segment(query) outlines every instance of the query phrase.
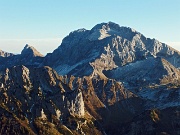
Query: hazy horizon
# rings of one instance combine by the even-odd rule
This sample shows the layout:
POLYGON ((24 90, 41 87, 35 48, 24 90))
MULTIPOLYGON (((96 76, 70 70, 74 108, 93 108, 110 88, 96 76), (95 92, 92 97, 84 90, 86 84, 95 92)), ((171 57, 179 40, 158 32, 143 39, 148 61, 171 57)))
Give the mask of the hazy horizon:
MULTIPOLYGON (((0 40, 0 43, 8 43, 8 45, 6 45, 0 44, 0 50, 7 52, 16 54, 20 54, 26 44, 28 44, 32 46, 38 50, 41 54, 46 55, 48 53, 52 53, 55 49, 59 47, 62 41, 62 39, 60 38, 58 39, 26 39, 28 40, 24 39, 18 40, 14 39, 10 40, 0 40), (18 48, 15 50, 13 49, 17 47, 15 46, 18 45, 18 48), (9 47, 11 46, 12 48, 9 47)), ((163 42, 161 43, 165 43, 170 46, 179 51, 180 51, 180 42, 163 42)))

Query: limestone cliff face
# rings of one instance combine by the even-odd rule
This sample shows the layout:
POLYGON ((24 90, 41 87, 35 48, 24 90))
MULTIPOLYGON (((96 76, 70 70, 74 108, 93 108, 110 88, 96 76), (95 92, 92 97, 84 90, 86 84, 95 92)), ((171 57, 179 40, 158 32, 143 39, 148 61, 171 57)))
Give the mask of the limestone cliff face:
MULTIPOLYGON (((75 129, 71 126, 71 122, 66 122, 70 115, 71 116, 79 118, 83 118, 85 115, 85 110, 83 96, 81 89, 77 89, 75 88, 72 90, 55 71, 48 67, 38 68, 28 68, 24 66, 15 66, 17 67, 7 68, 4 73, 2 71, 0 82, 1 86, 0 91, 1 99, 0 104, 1 102, 1 111, 5 110, 14 115, 11 117, 16 117, 21 120, 26 119, 26 127, 24 130, 28 127, 34 127, 34 123, 37 127, 38 122, 42 121, 48 121, 53 123, 57 125, 55 121, 65 126, 67 125, 69 126, 66 130, 70 132, 75 129)), ((76 127, 79 131, 77 132, 81 132, 81 128, 82 124, 80 120, 77 120, 78 127, 76 127)), ((30 129, 32 133, 38 131, 31 128, 30 129)), ((40 127, 37 129, 41 129, 40 127)), ((8 130, 5 131, 8 132, 8 130)))
POLYGON ((53 114, 60 123, 68 116, 71 115, 79 117, 83 117, 85 115, 83 98, 81 90, 71 90, 67 85, 62 82, 60 78, 55 71, 48 67, 38 68, 28 68, 24 66, 16 66, 11 68, 7 68, 5 71, 1 73, 0 82, 1 86, 0 91, 1 100, 0 98, 1 110, 5 110, 12 114, 20 119, 26 119, 26 124, 30 126, 35 122, 37 118, 41 118, 43 120, 52 120, 53 114))
MULTIPOLYGON (((114 110, 109 110, 110 106, 115 106, 113 105, 119 102, 125 105, 122 101, 126 99, 135 98, 138 96, 123 88, 122 84, 114 80, 104 79, 95 79, 90 76, 81 78, 74 77, 60 76, 52 69, 50 67, 36 68, 21 66, 15 66, 11 68, 7 68, 4 72, 1 73, 0 80, 0 86, 1 84, 0 93, 1 97, 0 102, 2 112, 7 111, 12 115, 12 119, 17 117, 19 121, 27 120, 25 122, 24 132, 28 132, 28 130, 36 134, 41 128, 39 121, 46 121, 51 123, 57 125, 58 123, 62 125, 67 126, 67 130, 70 132, 86 133, 97 132, 100 134, 105 131, 102 129, 96 130, 95 127, 96 127, 92 121, 100 119, 105 119, 104 114, 112 112, 112 114, 107 117, 111 118, 114 113, 114 110), (84 125, 93 131, 86 131, 84 125), (89 127, 88 123, 92 123, 94 126, 89 127), (84 118, 87 123, 83 124, 84 118), (39 126, 37 130, 33 130, 39 126), (75 122, 75 125, 72 124, 75 122)), ((134 114, 136 107, 132 105, 125 109, 130 113, 134 114)), ((4 118, 8 118, 7 114, 5 114, 4 118)), ((1 133, 9 132, 6 130, 1 133)), ((9 126, 6 122, 5 126, 9 126)), ((58 127, 53 127, 56 129, 58 127)))
MULTIPOLYGON (((89 126, 88 124, 83 124, 82 121, 84 118, 88 122, 92 123, 91 119, 99 118, 100 113, 95 111, 101 108, 111 105, 123 99, 133 96, 132 92, 125 92, 122 87, 121 84, 117 83, 112 80, 95 80, 90 77, 81 78, 77 78, 72 76, 70 78, 66 76, 60 76, 52 69, 50 67, 36 68, 21 66, 15 66, 11 68, 7 68, 4 72, 1 73, 0 80, 0 86, 1 84, 0 92, 1 98, 0 100, 1 110, 5 116, 2 117, 7 118, 9 117, 5 113, 6 110, 8 113, 12 114, 12 119, 17 119, 17 123, 25 120, 25 126, 22 132, 25 133, 30 131, 35 134, 39 131, 32 129, 37 127, 33 126, 38 126, 40 121, 48 121, 56 125, 56 127, 58 123, 63 125, 69 127, 66 129, 70 132, 74 132, 73 124, 69 118, 69 116, 80 119, 75 121, 77 127, 75 126, 78 131, 78 133, 82 133, 86 131, 84 125, 89 126), (91 114, 87 113, 88 110, 96 113, 91 114), (109 94, 109 89, 112 91, 109 94), (54 123, 56 120, 57 123, 54 123)), ((103 131, 102 129, 98 130, 89 127, 92 131, 87 132, 99 132, 100 135, 103 131)), ((2 132, 3 133, 12 131, 10 129, 2 132)), ((8 126, 7 122, 4 126, 7 127, 8 126)), ((40 127, 37 129, 41 129, 40 127)))
MULTIPOLYGON (((84 116, 84 106, 83 101, 82 94, 80 90, 76 90, 72 91, 64 84, 62 82, 56 72, 52 70, 52 69, 48 67, 40 68, 28 68, 24 66, 19 66, 8 69, 7 68, 5 72, 1 77, 1 92, 3 92, 5 96, 7 97, 2 99, 7 105, 11 105, 11 101, 13 97, 14 97, 21 102, 21 104, 27 103, 24 108, 21 106, 24 111, 23 110, 24 114, 26 112, 28 117, 28 112, 29 110, 31 114, 32 113, 33 117, 39 117, 41 110, 43 109, 45 110, 44 106, 50 107, 49 111, 53 114, 58 109, 63 112, 67 109, 69 109, 72 114, 80 116, 78 117, 84 116), (48 106, 54 104, 58 107, 56 108, 48 106), (48 100, 48 104, 50 105, 44 105, 46 101, 44 100, 48 100), (34 108, 37 115, 31 112, 32 110, 33 112, 34 108), (68 108, 64 108, 64 106, 68 106, 68 108), (34 107, 35 105, 40 107, 34 107)), ((17 107, 13 106, 11 107, 15 108, 17 107)))
POLYGON ((71 93, 70 92, 67 96, 69 97, 66 98, 67 102, 66 100, 67 104, 67 107, 71 115, 76 115, 80 117, 84 116, 85 113, 84 108, 84 103, 83 96, 81 90, 76 90, 75 92, 71 93))
POLYGON ((163 58, 172 64, 176 68, 180 66, 180 53, 176 50, 165 44, 158 41, 159 40, 147 38, 142 34, 131 28, 119 26, 119 25, 112 22, 102 23, 95 26, 90 30, 82 29, 75 31, 71 32, 68 36, 64 38, 61 44, 54 52, 47 55, 44 60, 43 64, 48 65, 52 67, 61 75, 72 75, 84 77, 82 76, 88 76, 94 72, 101 74, 103 70, 110 70, 143 60, 147 59, 150 57, 155 57, 153 58, 159 57, 163 58))

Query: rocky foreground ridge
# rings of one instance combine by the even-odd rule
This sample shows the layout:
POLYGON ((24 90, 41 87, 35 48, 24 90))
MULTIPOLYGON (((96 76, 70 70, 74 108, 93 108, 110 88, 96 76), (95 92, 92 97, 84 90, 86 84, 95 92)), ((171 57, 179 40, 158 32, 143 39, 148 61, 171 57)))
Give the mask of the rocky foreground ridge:
POLYGON ((91 30, 81 29, 71 32, 68 36, 64 38, 60 46, 53 52, 43 56, 33 47, 27 44, 19 55, 9 54, 3 54, 0 58, 0 112, 1 117, 0 124, 0 134, 39 134, 43 135, 48 134, 68 134, 79 134, 126 135, 175 135, 180 134, 180 73, 179 69, 180 65, 180 53, 169 46, 154 39, 147 38, 143 35, 132 28, 122 27, 112 22, 96 24, 91 30))

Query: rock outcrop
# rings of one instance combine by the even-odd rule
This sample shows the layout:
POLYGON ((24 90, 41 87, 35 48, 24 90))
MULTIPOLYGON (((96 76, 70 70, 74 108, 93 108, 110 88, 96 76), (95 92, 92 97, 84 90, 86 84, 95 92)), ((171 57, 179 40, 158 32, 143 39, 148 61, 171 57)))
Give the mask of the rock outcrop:
POLYGON ((0 56, 3 57, 10 57, 14 55, 13 53, 10 53, 0 50, 0 56))

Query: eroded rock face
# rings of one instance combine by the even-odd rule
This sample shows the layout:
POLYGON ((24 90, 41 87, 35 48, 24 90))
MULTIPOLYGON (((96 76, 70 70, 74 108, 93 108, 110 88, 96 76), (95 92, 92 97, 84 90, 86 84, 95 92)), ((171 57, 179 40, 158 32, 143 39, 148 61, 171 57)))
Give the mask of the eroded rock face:
POLYGON ((64 134, 69 133, 73 134, 74 133, 91 133, 95 132, 102 135, 102 130, 97 130, 95 125, 94 127, 94 119, 89 113, 85 112, 84 95, 77 78, 73 77, 72 84, 64 77, 58 75, 54 70, 49 67, 35 68, 31 67, 19 66, 15 66, 7 69, 1 73, 0 80, 1 89, 0 87, 0 110, 6 116, 3 116, 5 120, 9 117, 7 113, 5 114, 6 111, 13 116, 10 117, 20 125, 23 120, 23 124, 21 128, 22 129, 16 128, 12 131, 7 129, 6 128, 10 126, 8 123, 1 123, 5 128, 2 132, 2 134, 10 132, 17 133, 25 133, 29 131, 31 135, 32 134, 47 134, 55 132, 56 133, 62 133, 64 134), (46 132, 42 130, 44 126, 49 127, 46 132), (54 131, 49 130, 53 129, 54 131), (20 130, 19 132, 16 130, 20 130))
MULTIPOLYGON (((167 84, 151 86, 145 83, 144 85, 134 85, 137 87, 128 87, 124 84, 113 79, 102 79, 92 78, 92 76, 80 78, 78 78, 71 76, 69 77, 65 76, 62 80, 68 84, 71 89, 75 89, 78 87, 82 89, 83 95, 84 100, 85 108, 91 115, 98 120, 106 133, 107 134, 142 134, 167 133, 171 133, 169 127, 162 124, 163 123, 168 123, 164 118, 167 114, 164 115, 166 108, 172 113, 171 109, 175 112, 179 112, 179 99, 180 95, 179 91, 179 87, 174 87, 178 84, 167 84), (157 111, 162 113, 158 113, 159 117, 155 118, 157 111), (162 119, 161 114, 164 114, 163 118, 162 119), (139 117, 143 117, 143 121, 141 118, 139 117), (154 113, 154 109, 156 110, 154 113), (156 125, 157 127, 153 126, 156 125)), ((176 126, 175 132, 179 132, 176 126)), ((176 114, 173 119, 178 117, 176 114)), ((177 122, 173 122, 174 126, 177 122)))
POLYGON ((133 62, 144 60, 150 57, 159 57, 163 58, 172 64, 176 68, 180 66, 180 54, 178 51, 163 43, 162 43, 155 39, 146 38, 145 36, 138 32, 130 28, 126 27, 122 27, 112 22, 102 23, 95 26, 90 30, 81 29, 76 31, 71 32, 68 36, 64 38, 61 45, 52 53, 47 55, 43 63, 52 67, 56 70, 59 74, 64 75, 87 76, 91 75, 95 71, 101 74, 101 70, 111 70, 120 67, 124 66, 130 63, 135 63, 133 62))
POLYGON ((72 93, 68 93, 66 100, 68 101, 66 101, 67 103, 67 107, 71 115, 76 115, 80 117, 84 116, 85 112, 84 109, 84 105, 83 96, 81 90, 79 89, 72 93))
MULTIPOLYGON (((63 76, 59 76, 54 70, 48 67, 39 68, 35 68, 22 66, 16 66, 6 69, 1 75, 0 80, 1 86, 0 90, 1 100, 0 99, 1 107, 1 111, 5 110, 12 114, 12 118, 18 118, 18 121, 26 120, 24 125, 26 125, 24 131, 27 127, 33 133, 40 132, 38 131, 43 125, 39 125, 39 121, 47 121, 57 126, 59 124, 69 127, 65 130, 72 132, 85 133, 97 132, 100 134, 105 131, 101 128, 98 130, 95 129, 94 121, 96 121, 99 119, 104 119, 107 112, 109 113, 109 106, 113 106, 117 103, 123 100, 131 98, 136 98, 136 95, 127 90, 123 88, 122 84, 117 82, 114 80, 104 79, 106 80, 95 79, 90 76, 81 78, 63 76), (86 131, 84 126, 88 127, 91 131, 86 131), (88 121, 83 125, 83 120, 88 121), (89 125, 86 123, 93 124, 93 127, 89 125), (33 129, 38 127, 38 130, 33 129), (35 123, 36 127, 33 127, 35 123), (77 129, 78 131, 74 130, 77 129)), ((130 113, 134 114, 134 109, 137 107, 132 108, 132 106, 125 109, 130 113)), ((108 118, 112 118, 112 115, 109 115, 108 118)), ((8 132, 7 130, 2 133, 8 132)), ((54 129, 58 129, 56 126, 54 129)), ((56 132, 60 132, 59 130, 56 132)))
POLYGON ((78 117, 84 116, 84 106, 83 101, 82 94, 80 90, 76 90, 72 91, 63 83, 62 82, 56 72, 52 70, 52 69, 48 67, 38 68, 28 68, 24 66, 17 66, 19 67, 15 67, 8 69, 6 69, 5 73, 1 77, 1 86, 2 84, 1 93, 3 90, 3 92, 5 96, 5 103, 7 103, 7 105, 11 104, 11 100, 12 96, 15 96, 21 103, 22 104, 27 103, 25 108, 20 108, 24 110, 23 112, 28 114, 28 110, 32 113, 31 111, 36 110, 37 116, 34 117, 39 117, 39 113, 40 115, 43 108, 45 113, 45 110, 43 103, 44 105, 45 100, 48 100, 50 109, 49 111, 54 114, 54 112, 58 109, 62 111, 71 108, 70 110, 73 110, 72 114, 76 115, 80 116, 78 117), (58 108, 50 107, 54 102, 58 108), (53 98, 57 96, 59 97, 58 101, 57 101, 53 98), (64 108, 64 106, 68 106, 68 108, 64 108), (40 107, 34 107, 34 105, 38 106, 40 107), (70 102, 70 104, 67 103, 70 102))

